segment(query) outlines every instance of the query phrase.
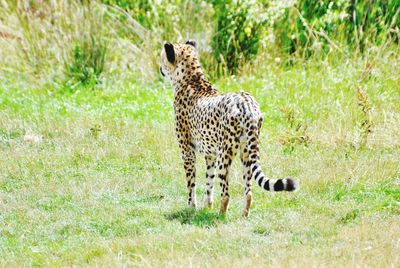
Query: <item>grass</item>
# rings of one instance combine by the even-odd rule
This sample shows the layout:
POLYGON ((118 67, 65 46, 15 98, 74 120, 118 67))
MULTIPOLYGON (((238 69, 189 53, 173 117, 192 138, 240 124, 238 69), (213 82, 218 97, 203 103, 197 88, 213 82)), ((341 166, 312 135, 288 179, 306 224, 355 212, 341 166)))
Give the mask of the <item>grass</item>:
MULTIPOLYGON (((370 43, 363 55, 347 53, 344 45, 323 56, 317 49, 309 60, 281 55, 272 39, 263 45, 256 59, 242 68, 239 76, 223 77, 214 83, 221 92, 249 91, 258 100, 265 119, 261 137, 261 159, 265 173, 273 177, 292 176, 300 181, 301 187, 297 193, 267 193, 254 185, 254 202, 249 219, 241 218, 243 195, 239 161, 234 161, 230 182, 231 206, 226 218, 218 215, 219 193, 216 189, 216 208, 192 210, 186 207, 186 185, 173 125, 173 90, 159 78, 158 61, 162 40, 184 40, 188 37, 197 39, 203 64, 213 71, 210 43, 215 15, 208 4, 202 1, 152 2, 151 29, 145 29, 126 11, 94 1, 72 1, 30 2, 25 5, 0 0, 0 177, 0 266, 10 267, 31 266, 141 266, 205 267, 251 266, 330 267, 345 266, 400 267, 400 123, 399 48, 388 42, 376 47, 370 43), (78 43, 85 48, 82 36, 91 36, 94 51, 89 58, 73 53, 78 43), (65 81, 68 70, 77 75, 85 72, 90 81, 65 81), (94 44, 106 45, 99 55, 94 44)), ((198 204, 202 201, 205 183, 205 161, 200 157, 198 161, 198 204)), ((216 77, 215 73, 207 72, 210 77, 216 77)), ((399 28, 393 28, 393 37, 399 28)))
MULTIPOLYGON (((0 264, 6 266, 223 266, 345 266, 398 267, 400 244, 400 114, 399 61, 396 57, 378 59, 369 78, 361 79, 365 65, 362 59, 344 61, 334 64, 328 62, 311 62, 284 68, 277 63, 266 66, 255 75, 225 78, 215 83, 222 92, 245 90, 251 92, 259 102, 266 120, 262 132, 261 160, 266 173, 275 177, 292 176, 300 180, 301 190, 295 193, 267 193, 255 186, 253 207, 249 219, 242 219, 241 214, 243 197, 239 160, 234 162, 231 180, 232 203, 226 219, 219 216, 216 209, 187 210, 184 173, 173 129, 172 89, 167 83, 147 83, 111 77, 94 90, 64 91, 51 84, 38 87, 12 76, 0 81, 0 264), (308 143, 293 143, 289 151, 281 144, 282 132, 289 136, 293 128, 284 110, 295 110, 297 120, 307 125, 308 143), (374 123, 372 132, 365 137, 358 127, 363 118, 357 95, 358 85, 368 94, 370 107, 369 114, 374 123)), ((198 160, 199 204, 204 192, 204 159, 198 160)))

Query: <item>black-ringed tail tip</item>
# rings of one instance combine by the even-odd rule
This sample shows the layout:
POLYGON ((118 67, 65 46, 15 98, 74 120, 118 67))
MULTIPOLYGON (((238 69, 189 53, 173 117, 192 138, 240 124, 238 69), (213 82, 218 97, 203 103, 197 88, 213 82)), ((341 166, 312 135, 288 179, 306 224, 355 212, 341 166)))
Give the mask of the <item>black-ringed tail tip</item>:
POLYGON ((261 177, 261 178, 256 179, 257 184, 262 188, 265 190, 270 191, 288 191, 292 192, 293 191, 297 191, 299 188, 299 183, 291 178, 281 179, 269 179, 261 177))
POLYGON ((270 191, 296 191, 299 187, 299 183, 291 178, 281 179, 271 179, 265 176, 258 161, 249 161, 248 164, 250 167, 252 171, 252 176, 259 186, 265 190, 270 191))
POLYGON ((291 178, 287 178, 282 180, 284 185, 285 191, 295 191, 299 190, 300 186, 299 183, 291 178))

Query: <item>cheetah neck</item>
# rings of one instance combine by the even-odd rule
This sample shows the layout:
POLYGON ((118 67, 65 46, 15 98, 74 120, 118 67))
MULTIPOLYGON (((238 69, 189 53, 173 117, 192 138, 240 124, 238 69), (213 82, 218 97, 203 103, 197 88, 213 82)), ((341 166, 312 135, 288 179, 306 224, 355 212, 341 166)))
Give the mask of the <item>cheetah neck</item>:
POLYGON ((179 99, 183 98, 184 99, 193 100, 197 98, 212 96, 217 95, 217 90, 213 87, 212 87, 211 83, 206 80, 202 72, 192 73, 190 76, 185 75, 185 79, 180 79, 182 80, 174 82, 175 94, 175 99, 179 99))

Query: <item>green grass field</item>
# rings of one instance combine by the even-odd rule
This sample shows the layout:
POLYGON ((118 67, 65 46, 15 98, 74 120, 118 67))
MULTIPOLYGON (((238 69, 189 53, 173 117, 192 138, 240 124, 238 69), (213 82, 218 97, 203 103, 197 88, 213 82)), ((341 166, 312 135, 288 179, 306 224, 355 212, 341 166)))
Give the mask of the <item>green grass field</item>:
MULTIPOLYGON (((339 59, 334 63, 327 61, 311 61, 285 68, 278 63, 265 66, 253 74, 220 79, 215 83, 220 92, 250 91, 260 104, 265 120, 261 137, 261 160, 265 173, 274 177, 292 176, 300 181, 301 189, 294 193, 268 193, 254 185, 254 202, 249 219, 241 218, 243 194, 239 161, 234 162, 230 179, 232 202, 226 218, 219 216, 217 208, 193 211, 186 208, 186 184, 173 126, 173 89, 167 82, 141 83, 136 78, 108 80, 95 90, 81 89, 73 92, 63 91, 46 84, 40 86, 16 75, 1 80, 0 91, 0 266, 155 266, 186 267, 197 266, 238 267, 270 266, 329 267, 400 267, 400 63, 398 53, 389 53, 373 61, 372 68, 366 69, 368 62, 362 59, 339 59), (356 89, 361 88, 366 93, 370 107, 367 119, 356 89), (366 131, 365 122, 369 122, 372 132, 366 131)), ((200 157, 198 161, 198 197, 201 204, 205 183, 205 161, 200 157)))

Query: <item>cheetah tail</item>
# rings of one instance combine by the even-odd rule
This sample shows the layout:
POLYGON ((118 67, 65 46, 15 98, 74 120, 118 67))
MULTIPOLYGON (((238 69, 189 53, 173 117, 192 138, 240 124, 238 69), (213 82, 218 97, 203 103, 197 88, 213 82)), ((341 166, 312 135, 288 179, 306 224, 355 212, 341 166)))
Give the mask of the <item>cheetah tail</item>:
POLYGON ((297 181, 293 180, 292 178, 280 179, 272 179, 265 177, 261 169, 261 167, 258 161, 256 161, 251 165, 252 175, 253 179, 256 181, 259 186, 268 191, 295 191, 299 189, 299 185, 297 181))
POLYGON ((249 159, 247 163, 251 170, 252 178, 256 181, 259 186, 268 191, 294 191, 299 189, 299 183, 291 178, 281 179, 271 179, 266 177, 263 172, 259 160, 259 147, 258 132, 258 128, 253 125, 253 127, 250 127, 249 133, 249 137, 247 147, 249 150, 249 159))

